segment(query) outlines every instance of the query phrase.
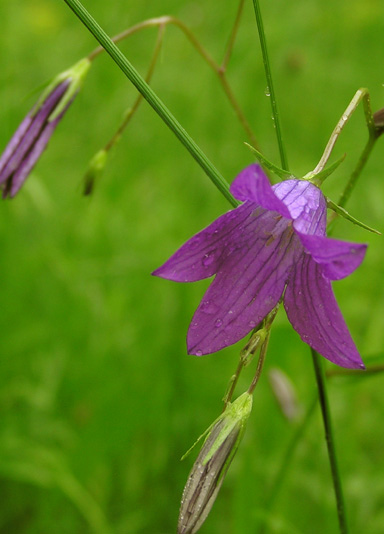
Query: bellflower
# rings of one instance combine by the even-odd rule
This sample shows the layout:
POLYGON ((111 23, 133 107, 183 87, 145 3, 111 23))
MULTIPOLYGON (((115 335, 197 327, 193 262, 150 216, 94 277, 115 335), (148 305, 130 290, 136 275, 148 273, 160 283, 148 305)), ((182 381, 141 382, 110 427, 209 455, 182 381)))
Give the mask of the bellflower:
POLYGON ((212 353, 236 342, 246 335, 274 308, 283 295, 284 305, 289 320, 304 342, 335 364, 348 368, 365 368, 339 309, 330 282, 341 279, 352 273, 362 262, 367 245, 346 242, 326 237, 326 200, 319 188, 306 180, 290 179, 272 186, 259 166, 254 164, 241 171, 232 184, 230 191, 243 204, 221 216, 209 226, 191 238, 152 274, 174 281, 192 282, 216 275, 196 311, 190 325, 187 338, 188 353, 198 355, 212 353))
POLYGON ((3 198, 13 197, 20 189, 46 147, 56 127, 76 95, 85 76, 90 66, 90 61, 84 58, 70 69, 58 75, 46 89, 37 103, 24 119, 14 134, 0 158, 0 187, 3 191, 3 198))

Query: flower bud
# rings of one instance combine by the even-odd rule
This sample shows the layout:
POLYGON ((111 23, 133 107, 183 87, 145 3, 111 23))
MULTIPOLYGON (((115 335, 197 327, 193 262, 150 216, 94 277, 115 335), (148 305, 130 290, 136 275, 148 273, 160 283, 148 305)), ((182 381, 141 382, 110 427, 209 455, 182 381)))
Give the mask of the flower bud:
POLYGON ((49 85, 43 93, 35 106, 27 115, 18 128, 8 144, 0 158, 0 186, 3 190, 3 198, 15 196, 34 167, 45 148, 56 127, 76 95, 90 66, 90 60, 82 59, 70 69, 58 75, 49 85))
POLYGON ((293 384, 289 378, 282 370, 276 368, 270 370, 268 376, 272 390, 280 408, 285 417, 289 420, 297 419, 300 414, 300 410, 293 384))
POLYGON ((104 148, 95 154, 89 163, 87 170, 84 176, 84 181, 83 194, 86 196, 91 195, 93 191, 95 182, 99 177, 102 173, 104 169, 107 162, 108 157, 108 153, 104 148))
POLYGON ((229 466, 236 452, 245 430, 246 423, 252 408, 252 396, 247 392, 236 399, 233 403, 229 403, 224 411, 208 430, 208 435, 194 464, 190 473, 183 493, 178 524, 178 534, 193 534, 197 532, 204 522, 208 515, 218 494, 229 466))

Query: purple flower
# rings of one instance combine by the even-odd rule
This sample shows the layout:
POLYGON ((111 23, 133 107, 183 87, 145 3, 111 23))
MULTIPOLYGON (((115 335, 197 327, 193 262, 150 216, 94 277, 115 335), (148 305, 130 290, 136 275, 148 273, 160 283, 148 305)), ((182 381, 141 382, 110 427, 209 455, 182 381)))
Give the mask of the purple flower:
POLYGON ((209 226, 191 238, 153 274, 173 281, 192 282, 216 275, 194 315, 187 336, 188 353, 198 355, 212 353, 236 342, 246 335, 274 308, 283 295, 285 310, 292 325, 304 341, 332 362, 347 368, 365 368, 336 302, 330 280, 339 280, 351 274, 362 262, 367 246, 326 238, 326 202, 321 190, 307 180, 291 179, 271 186, 260 166, 253 164, 242 171, 235 179, 230 190, 243 204, 220 217, 209 226))
POLYGON ((89 59, 83 59, 71 68, 56 77, 43 94, 38 102, 21 123, 8 144, 0 158, 0 186, 3 190, 3 198, 13 197, 20 189, 46 147, 57 125, 73 100, 78 91, 83 79, 89 68, 90 64, 89 59))

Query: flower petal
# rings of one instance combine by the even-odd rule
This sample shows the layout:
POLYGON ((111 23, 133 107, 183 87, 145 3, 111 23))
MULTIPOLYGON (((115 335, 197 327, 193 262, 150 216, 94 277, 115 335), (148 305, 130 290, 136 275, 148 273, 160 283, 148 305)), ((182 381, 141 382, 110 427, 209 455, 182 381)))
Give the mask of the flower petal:
POLYGON ((45 127, 50 115, 60 101, 67 89, 69 81, 64 81, 54 89, 41 105, 35 114, 31 111, 29 115, 33 119, 29 121, 24 120, 14 135, 5 151, 9 157, 6 162, 4 157, 3 166, 0 173, 0 183, 3 183, 10 178, 19 167, 32 149, 45 127))
POLYGON ((322 276, 322 267, 318 264, 308 255, 304 255, 302 259, 295 266, 288 282, 284 298, 284 305, 289 319, 294 328, 305 342, 327 359, 338 365, 348 368, 363 369, 364 365, 349 332, 335 299, 330 281, 322 276))
POLYGON ((4 196, 14 197, 20 189, 45 149, 51 136, 57 124, 57 118, 56 120, 47 124, 30 151, 14 173, 9 183, 7 183, 4 192, 4 196))
POLYGON ((320 189, 309 182, 305 180, 288 180, 272 186, 276 195, 286 206, 290 212, 290 216, 294 221, 294 228, 302 233, 309 234, 324 235, 326 230, 326 201, 320 189))
POLYGON ((260 215, 249 218, 248 225, 234 235, 238 248, 228 255, 211 285, 206 292, 192 320, 187 337, 188 353, 198 355, 212 353, 236 342, 252 330, 273 308, 281 297, 293 263, 302 252, 302 246, 286 220, 275 216, 270 212, 264 212, 260 215))
POLYGON ((316 262, 322 265, 322 269, 323 275, 332 280, 338 280, 344 278, 349 275, 357 269, 363 260, 368 245, 347 242, 339 240, 328 238, 324 236, 307 235, 297 232, 301 241, 305 248, 316 262))
POLYGON ((289 212, 284 203, 279 200, 273 191, 268 179, 259 165, 255 164, 252 164, 239 173, 233 182, 230 188, 230 192, 239 200, 244 201, 248 200, 257 204, 268 210, 275 211, 287 218, 291 218, 289 212))
POLYGON ((217 272, 225 258, 233 250, 232 245, 232 232, 241 233, 245 222, 255 208, 251 203, 247 202, 236 208, 224 214, 217 219, 210 225, 192 237, 173 254, 162 266, 155 270, 152 274, 167 279, 179 282, 191 282, 204 279, 212 276, 217 272))
POLYGON ((2 171, 6 164, 17 148, 23 137, 25 133, 28 129, 33 119, 31 115, 32 114, 28 114, 21 123, 14 134, 6 147, 3 152, 0 158, 0 183, 2 183, 6 180, 7 176, 3 177, 2 175, 2 171))

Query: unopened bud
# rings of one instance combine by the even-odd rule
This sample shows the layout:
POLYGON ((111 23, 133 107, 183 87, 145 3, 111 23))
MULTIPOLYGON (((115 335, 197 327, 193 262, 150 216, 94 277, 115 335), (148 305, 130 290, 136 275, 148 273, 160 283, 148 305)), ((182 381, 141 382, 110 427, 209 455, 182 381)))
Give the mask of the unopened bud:
POLYGON ((384 131, 384 108, 382 108, 374 113, 373 115, 373 119, 374 123, 377 133, 378 136, 382 134, 384 131))
POLYGON ((233 403, 229 403, 225 410, 213 424, 189 475, 188 480, 183 492, 178 525, 178 534, 193 534, 197 532, 204 522, 212 507, 220 489, 229 466, 237 450, 245 430, 246 423, 252 408, 252 396, 246 392, 236 399, 233 403))
POLYGON ((86 58, 78 62, 71 68, 56 76, 43 93, 38 101, 19 126, 0 157, 0 187, 3 191, 3 198, 14 197, 20 189, 45 149, 55 129, 79 90, 90 67, 90 60, 86 58))
POLYGON ((85 196, 89 195, 93 192, 95 181, 99 178, 103 171, 107 162, 108 154, 106 150, 102 149, 95 154, 89 163, 87 170, 84 176, 84 182, 83 193, 85 196))
POLYGON ((269 379, 273 393, 285 417, 290 420, 296 419, 299 415, 301 410, 299 406, 293 384, 287 375, 281 370, 276 368, 269 371, 269 379))

